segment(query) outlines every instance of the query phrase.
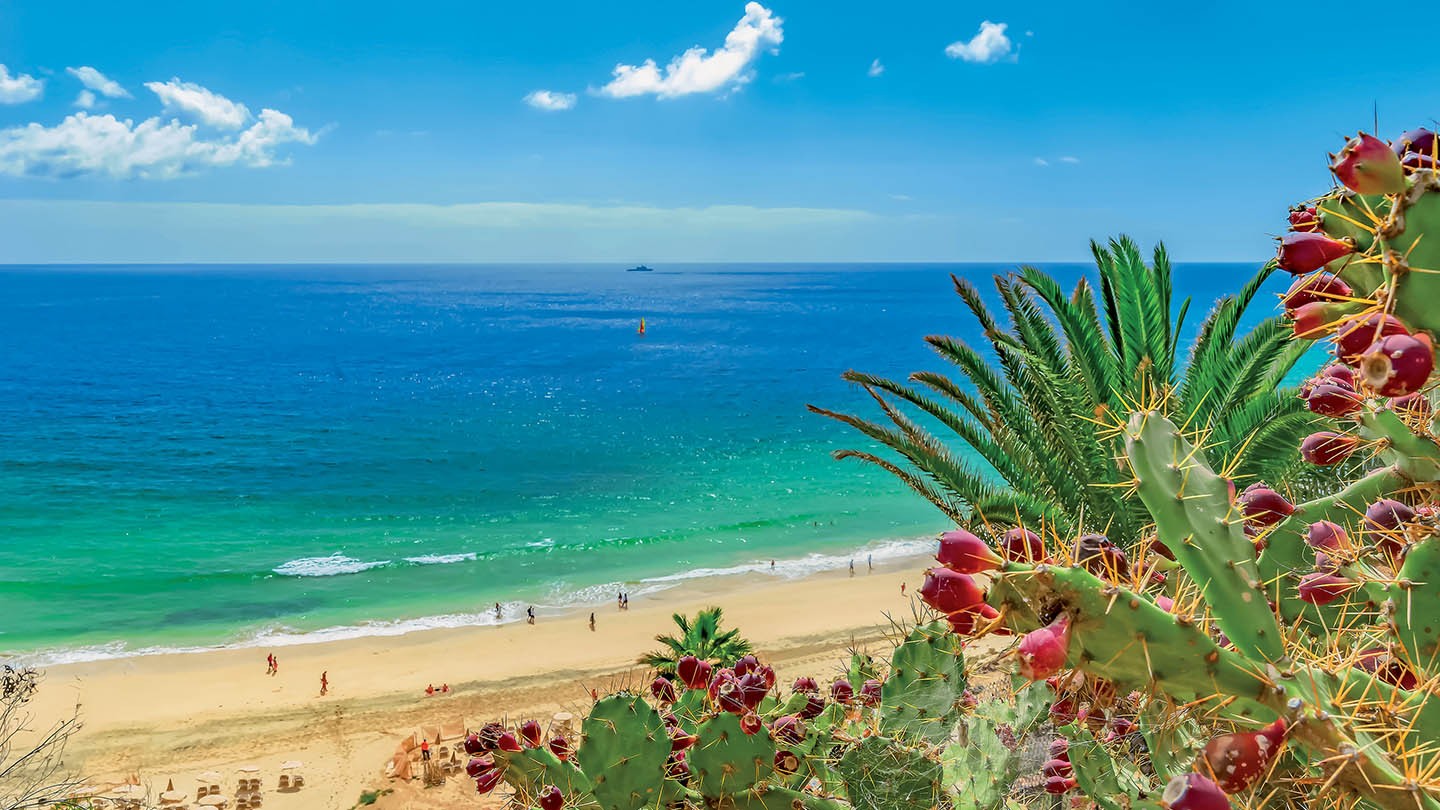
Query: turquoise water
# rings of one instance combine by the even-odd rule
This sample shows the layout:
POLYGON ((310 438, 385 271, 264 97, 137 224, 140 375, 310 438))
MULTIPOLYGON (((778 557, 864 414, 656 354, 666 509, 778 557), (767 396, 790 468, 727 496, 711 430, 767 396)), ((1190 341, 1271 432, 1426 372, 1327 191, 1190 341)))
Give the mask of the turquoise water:
MULTIPOLYGON (((55 661, 227 643, 269 644, 493 621, 493 602, 513 621, 531 603, 544 610, 611 600, 621 587, 637 596, 731 569, 794 577, 868 554, 898 555, 918 548, 913 539, 943 528, 936 514, 881 473, 827 455, 856 441, 843 427, 805 412, 807 402, 865 410, 861 395, 837 378, 848 367, 895 375, 937 365, 920 339, 937 331, 975 339, 947 274, 987 277, 1003 266, 799 266, 669 267, 641 274, 593 266, 449 267, 0 268, 0 650, 55 661)), ((1202 305, 1249 273, 1248 266, 1186 267, 1202 305)), ((1075 276, 1081 267, 1051 266, 1061 276, 1075 276)))

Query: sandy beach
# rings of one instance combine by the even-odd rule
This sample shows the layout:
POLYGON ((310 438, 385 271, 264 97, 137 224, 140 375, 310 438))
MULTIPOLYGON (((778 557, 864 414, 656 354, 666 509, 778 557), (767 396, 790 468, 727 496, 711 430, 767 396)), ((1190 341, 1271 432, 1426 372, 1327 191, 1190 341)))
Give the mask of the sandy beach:
POLYGON ((379 807, 448 807, 472 790, 464 778, 432 790, 385 780, 381 771, 400 738, 419 726, 464 720, 472 727, 503 716, 549 718, 559 710, 584 716, 592 687, 603 694, 623 686, 643 687, 645 672, 633 664, 635 656, 654 647, 653 635, 671 630, 670 614, 723 606, 727 625, 741 628, 786 680, 801 674, 834 677, 850 646, 888 656, 890 617, 911 617, 915 609, 911 597, 926 562, 917 559, 893 562, 885 569, 829 572, 793 582, 756 576, 723 578, 635 599, 625 612, 611 605, 596 610, 597 629, 588 628, 589 609, 527 624, 425 631, 398 637, 357 639, 275 649, 279 674, 266 675, 266 649, 225 649, 200 653, 147 656, 56 666, 48 670, 35 708, 38 719, 57 718, 78 706, 84 725, 68 752, 67 765, 100 782, 136 776, 157 795, 171 778, 178 789, 191 790, 200 771, 217 770, 232 784, 238 767, 257 766, 267 789, 267 808, 351 808, 365 789, 392 788, 379 807), (304 761, 307 787, 297 794, 272 792, 282 761, 304 761), (429 685, 449 684, 450 694, 425 696, 429 685), (329 695, 319 696, 321 672, 329 673, 329 695))

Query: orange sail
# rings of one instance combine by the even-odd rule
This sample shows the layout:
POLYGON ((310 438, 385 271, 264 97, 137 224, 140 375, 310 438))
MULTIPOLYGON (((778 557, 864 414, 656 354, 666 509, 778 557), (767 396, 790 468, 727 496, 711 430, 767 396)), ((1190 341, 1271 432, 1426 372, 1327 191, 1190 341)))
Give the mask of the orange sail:
POLYGON ((643 335, 646 333, 646 327, 644 318, 642 317, 636 334, 643 335))

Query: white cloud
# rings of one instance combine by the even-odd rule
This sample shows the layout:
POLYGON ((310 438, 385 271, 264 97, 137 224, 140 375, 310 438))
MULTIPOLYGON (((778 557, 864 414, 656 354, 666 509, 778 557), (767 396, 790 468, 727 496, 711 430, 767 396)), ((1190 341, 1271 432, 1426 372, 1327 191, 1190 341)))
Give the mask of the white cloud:
POLYGON ((872 78, 881 76, 885 71, 885 67, 877 57, 872 62, 867 72, 867 75, 872 78))
POLYGON ((1050 165, 1048 160, 1037 156, 1034 160, 1034 165, 1041 167, 1047 167, 1050 165))
POLYGON ((561 111, 568 110, 574 107, 578 97, 573 93, 554 92, 547 90, 535 90, 524 97, 524 102, 535 108, 548 111, 561 111))
POLYGON ((131 98, 130 93, 117 82, 107 77, 95 68, 87 66, 67 67, 66 71, 80 81, 88 90, 93 91, 108 98, 131 98))
POLYGON ((1061 162, 1069 164, 1077 164, 1081 162, 1077 157, 1071 156, 1062 156, 1060 159, 1061 162))
POLYGON ((209 125, 226 129, 239 129, 250 120, 250 112, 246 106, 229 99, 195 83, 185 82, 176 77, 169 82, 148 82, 144 85, 158 96, 167 110, 178 111, 190 114, 209 125))
POLYGON ((913 200, 912 196, 905 194, 893 193, 888 195, 892 200, 904 202, 913 200))
POLYGON ((986 20, 981 23, 978 33, 968 41, 957 41, 948 45, 945 50, 947 56, 969 62, 983 64, 995 63, 1008 57, 1012 58, 1012 43, 1005 33, 1008 24, 996 23, 986 20))
POLYGON ((778 83, 783 83, 797 81, 804 78, 807 75, 803 72, 788 72, 776 76, 774 81, 778 83))
POLYGON ((22 73, 11 76, 5 64, 0 64, 0 104, 17 104, 27 102, 37 98, 42 94, 44 81, 22 73))
POLYGON ((745 14, 726 38, 724 46, 712 52, 697 46, 672 59, 662 72, 653 59, 648 59, 639 66, 624 64, 615 66, 612 80, 600 89, 598 93, 614 98, 625 98, 643 95, 654 95, 660 98, 670 98, 697 93, 707 93, 743 85, 752 78, 751 64, 767 49, 774 52, 783 41, 782 20, 756 1, 745 5, 745 14))
POLYGON ((206 168, 228 166, 265 167, 284 161, 276 156, 276 148, 287 143, 315 144, 318 136, 303 128, 296 127, 290 115, 264 108, 254 124, 234 136, 206 139, 198 134, 198 126, 152 117, 137 123, 108 115, 73 114, 51 128, 37 123, 0 130, 0 174, 59 178, 90 175, 122 179, 166 179, 192 174, 206 168))
POLYGON ((79 91, 73 105, 82 109, 90 109, 94 107, 97 101, 95 93, 88 89, 79 91))

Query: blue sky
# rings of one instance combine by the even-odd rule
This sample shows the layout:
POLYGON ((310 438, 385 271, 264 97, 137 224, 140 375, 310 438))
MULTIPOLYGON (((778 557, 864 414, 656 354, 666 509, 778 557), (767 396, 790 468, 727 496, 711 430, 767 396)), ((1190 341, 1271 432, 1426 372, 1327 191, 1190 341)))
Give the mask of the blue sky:
POLYGON ((1178 260, 1261 260, 1288 204, 1328 187, 1324 156, 1379 111, 1383 136, 1432 120, 1440 105, 1440 58, 1346 58, 1339 24, 1353 4, 1130 4, 914 2, 893 4, 808 0, 587 3, 365 2, 0 2, 0 262, 65 261, 969 260, 1034 261, 1084 258, 1088 240, 1126 231, 1147 244, 1163 238, 1178 260))

